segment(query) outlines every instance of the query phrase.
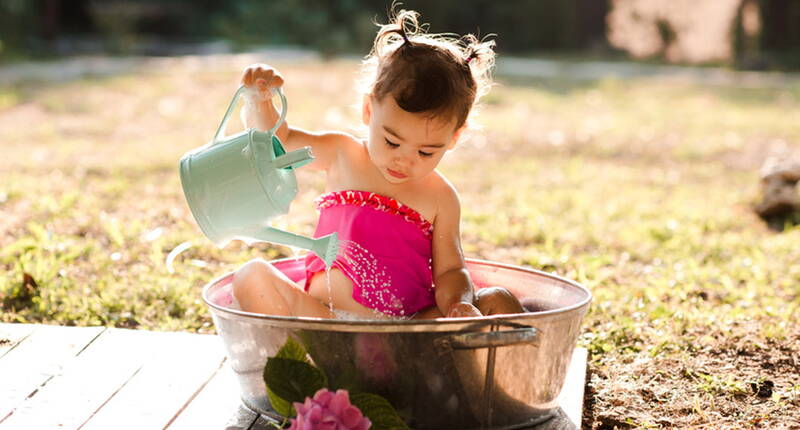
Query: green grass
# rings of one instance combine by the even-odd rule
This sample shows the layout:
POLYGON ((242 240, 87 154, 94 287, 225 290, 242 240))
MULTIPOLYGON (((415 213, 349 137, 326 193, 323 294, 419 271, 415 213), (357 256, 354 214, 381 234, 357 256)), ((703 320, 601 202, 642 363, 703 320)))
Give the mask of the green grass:
MULTIPOLYGON (((477 120, 484 128, 446 157, 440 168, 460 190, 463 207, 463 245, 467 256, 529 266, 575 279, 589 287, 595 296, 579 343, 590 350, 594 415, 587 420, 592 427, 617 423, 639 427, 769 425, 797 420, 800 379, 779 360, 800 354, 800 227, 790 225, 781 233, 772 232, 750 209, 758 190, 758 167, 770 149, 799 149, 800 88, 768 89, 713 88, 648 80, 583 82, 499 80, 477 120), (766 378, 775 382, 774 394, 754 404, 750 385, 766 378), (629 397, 645 389, 655 394, 648 400, 629 397), (728 403, 744 412, 725 413, 728 403)), ((213 331, 209 314, 200 298, 201 285, 254 257, 274 258, 291 255, 287 248, 236 243, 219 250, 201 236, 183 200, 176 165, 183 152, 209 141, 233 92, 240 68, 199 70, 189 64, 177 64, 173 70, 59 84, 23 83, 0 89, 0 134, 4 159, 0 166, 0 321, 84 325, 108 325, 160 330, 213 331), (194 245, 176 259, 172 273, 164 263, 169 251, 188 240, 194 245)), ((312 129, 358 129, 353 62, 284 64, 291 122, 312 129)), ((283 229, 311 234, 316 216, 311 201, 323 189, 321 175, 300 171, 301 193, 289 216, 277 221, 283 229)))

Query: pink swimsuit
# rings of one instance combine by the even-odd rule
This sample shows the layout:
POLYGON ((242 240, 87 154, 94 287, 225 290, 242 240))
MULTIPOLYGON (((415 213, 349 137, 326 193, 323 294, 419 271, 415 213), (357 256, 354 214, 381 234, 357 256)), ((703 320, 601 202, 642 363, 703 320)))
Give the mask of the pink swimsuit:
MULTIPOLYGON (((389 315, 409 317, 419 311, 435 304, 431 264, 433 226, 416 211, 392 198, 365 191, 346 190, 323 194, 316 201, 320 216, 314 237, 320 237, 333 232, 338 232, 340 251, 333 265, 353 282, 353 299, 362 305, 389 315)), ((306 256, 306 291, 314 274, 325 270, 324 262, 312 252, 306 256)))

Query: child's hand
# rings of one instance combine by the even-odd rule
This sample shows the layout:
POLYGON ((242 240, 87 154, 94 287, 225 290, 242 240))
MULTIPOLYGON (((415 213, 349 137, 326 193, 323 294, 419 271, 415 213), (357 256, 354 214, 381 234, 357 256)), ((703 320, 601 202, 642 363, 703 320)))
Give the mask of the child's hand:
POLYGON ((254 64, 247 67, 243 72, 241 82, 245 87, 256 89, 261 96, 267 98, 271 98, 272 92, 277 88, 283 86, 285 80, 276 69, 266 64, 254 64))
POLYGON ((450 318, 469 317, 478 317, 482 316, 481 312, 474 305, 470 303, 464 302, 457 302, 451 306, 446 316, 446 317, 450 318))

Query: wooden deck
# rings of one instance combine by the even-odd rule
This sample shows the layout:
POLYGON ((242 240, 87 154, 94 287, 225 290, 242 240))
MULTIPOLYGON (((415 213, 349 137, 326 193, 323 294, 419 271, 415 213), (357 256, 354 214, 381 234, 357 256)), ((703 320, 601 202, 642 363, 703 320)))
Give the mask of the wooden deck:
MULTIPOLYGON (((259 430, 268 428, 265 420, 240 406, 237 382, 226 361, 222 343, 218 336, 183 333, 155 332, 97 327, 69 327, 21 324, 0 324, 0 430, 37 430, 52 429, 75 430, 119 429, 193 429, 259 430)), ((579 428, 586 366, 586 350, 577 348, 560 401, 562 416, 540 425, 535 430, 579 428)))

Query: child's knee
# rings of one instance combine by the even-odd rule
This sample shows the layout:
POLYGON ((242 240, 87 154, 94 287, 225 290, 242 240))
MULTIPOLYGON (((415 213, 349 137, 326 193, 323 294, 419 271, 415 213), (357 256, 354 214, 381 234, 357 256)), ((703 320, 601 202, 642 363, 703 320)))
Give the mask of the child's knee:
POLYGON ((240 299, 249 295, 257 288, 262 288, 270 283, 273 276, 270 264, 263 260, 259 259, 255 259, 246 263, 234 273, 233 284, 233 291, 236 298, 240 299))
POLYGON ((484 315, 518 313, 523 313, 524 309, 518 299, 505 288, 501 287, 489 287, 479 290, 476 294, 476 306, 484 315))

